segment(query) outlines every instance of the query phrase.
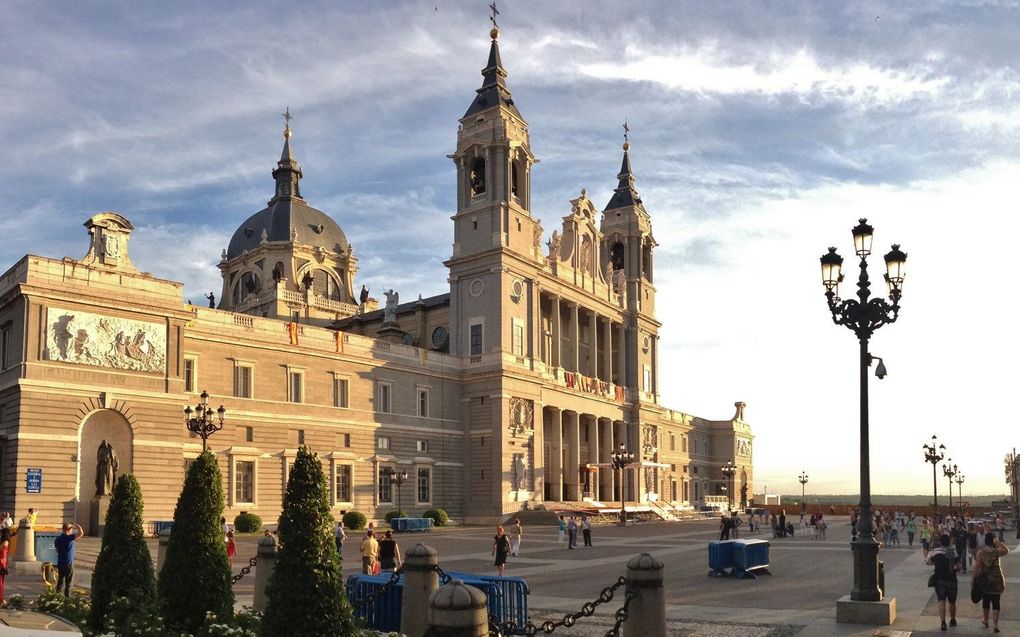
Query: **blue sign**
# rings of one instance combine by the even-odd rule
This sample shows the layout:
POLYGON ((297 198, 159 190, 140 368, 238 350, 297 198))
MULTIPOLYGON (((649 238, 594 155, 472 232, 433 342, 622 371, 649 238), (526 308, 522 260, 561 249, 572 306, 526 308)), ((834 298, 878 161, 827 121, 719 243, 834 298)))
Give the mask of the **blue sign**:
POLYGON ((42 468, 28 468, 26 478, 26 493, 40 494, 42 490, 42 482, 43 472, 42 468))

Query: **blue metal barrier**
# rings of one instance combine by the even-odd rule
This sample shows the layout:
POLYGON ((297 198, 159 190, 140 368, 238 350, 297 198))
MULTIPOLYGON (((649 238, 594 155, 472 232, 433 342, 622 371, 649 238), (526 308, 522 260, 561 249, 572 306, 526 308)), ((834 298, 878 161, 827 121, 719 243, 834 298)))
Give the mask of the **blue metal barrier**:
POLYGON ((149 522, 148 527, 149 536, 158 537, 163 530, 172 528, 173 524, 173 520, 158 520, 149 522))
POLYGON ((390 521, 391 529, 395 532, 427 532, 432 530, 433 522, 432 518, 394 518, 390 521))
POLYGON ((518 627, 523 627, 528 621, 528 597, 530 590, 525 580, 519 577, 493 576, 454 572, 447 572, 451 577, 462 580, 466 584, 477 587, 486 593, 489 613, 499 624, 504 625, 511 621, 518 627))
POLYGON ((35 532, 35 549, 36 559, 40 562, 50 562, 57 565, 57 553, 54 544, 54 540, 62 534, 58 532, 35 532))

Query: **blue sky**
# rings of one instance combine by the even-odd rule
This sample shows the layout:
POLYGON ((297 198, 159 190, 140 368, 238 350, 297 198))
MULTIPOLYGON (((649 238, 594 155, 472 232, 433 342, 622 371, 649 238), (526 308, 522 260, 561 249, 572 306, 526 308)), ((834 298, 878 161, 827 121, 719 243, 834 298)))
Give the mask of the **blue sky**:
MULTIPOLYGON (((554 3, 523 0, 501 6, 501 52, 516 103, 528 122, 538 163, 533 174, 533 212, 550 232, 583 187, 603 206, 616 182, 623 119, 629 119, 637 186, 654 219, 666 405, 707 418, 727 418, 741 399, 756 432, 757 488, 794 492, 801 469, 810 474, 809 490, 852 493, 857 487, 856 342, 848 331, 830 324, 816 261, 830 244, 850 256, 850 228, 865 215, 876 227, 876 253, 899 241, 910 256, 901 320, 878 331, 871 350, 886 360, 890 377, 872 386, 872 478, 875 492, 929 492, 932 478, 920 446, 937 432, 966 476, 965 492, 1003 493, 1001 456, 1020 439, 1009 396, 1016 394, 1016 300, 1010 275, 1020 188, 1020 74, 1015 55, 1020 9, 1017 2, 629 2, 554 3)), ((131 253, 139 268, 185 283, 190 299, 220 288, 215 262, 236 227, 272 195, 271 171, 282 144, 280 112, 291 107, 294 151, 304 170, 303 195, 339 222, 361 259, 357 284, 397 289, 405 299, 448 291, 442 261, 450 255, 455 174, 446 155, 454 149, 457 123, 479 85, 488 47, 486 2, 173 3, 7 2, 0 34, 0 137, 3 143, 0 264, 11 265, 25 253, 80 257, 87 250, 83 221, 99 210, 117 210, 137 225, 131 253)))

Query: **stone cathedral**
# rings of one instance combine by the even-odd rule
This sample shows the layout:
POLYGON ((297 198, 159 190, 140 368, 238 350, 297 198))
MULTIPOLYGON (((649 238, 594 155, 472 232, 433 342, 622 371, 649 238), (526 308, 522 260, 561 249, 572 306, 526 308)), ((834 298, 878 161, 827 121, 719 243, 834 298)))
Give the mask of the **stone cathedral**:
POLYGON ((357 285, 358 262, 352 244, 333 218, 304 200, 288 114, 283 150, 267 185, 268 205, 242 222, 218 258, 223 287, 206 308, 185 302, 181 283, 136 270, 129 255, 133 225, 120 213, 99 212, 85 222, 89 245, 82 259, 25 256, 0 276, 0 508, 21 515, 34 506, 43 525, 75 519, 90 527, 90 510, 110 471, 136 474, 143 489, 147 520, 171 519, 186 468, 204 442, 184 427, 184 408, 207 400, 209 409, 226 408, 222 429, 207 439, 221 466, 229 518, 246 509, 275 521, 296 450, 304 444, 318 454, 329 481, 334 514, 356 509, 377 520, 398 507, 413 515, 441 506, 458 522, 489 522, 525 508, 579 507, 617 511, 621 503, 669 518, 682 510, 726 502, 747 506, 752 489, 752 433, 739 401, 730 419, 710 420, 665 407, 661 385, 652 215, 636 189, 629 145, 625 142, 616 188, 603 208, 583 191, 544 226, 531 207, 531 174, 536 165, 528 124, 511 95, 494 28, 482 82, 459 122, 452 159, 457 187, 448 293, 428 298, 390 289, 379 302, 357 285), (621 448, 634 454, 634 462, 619 474, 611 469, 611 454, 621 448), (737 468, 730 479, 720 469, 731 462, 737 468))

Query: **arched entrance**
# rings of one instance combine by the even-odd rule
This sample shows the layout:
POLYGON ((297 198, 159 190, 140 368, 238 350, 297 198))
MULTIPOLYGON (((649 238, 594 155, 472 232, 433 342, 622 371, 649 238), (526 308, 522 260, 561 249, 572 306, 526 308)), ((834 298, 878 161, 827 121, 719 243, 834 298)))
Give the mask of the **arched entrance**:
POLYGON ((100 445, 104 439, 111 444, 116 455, 118 465, 117 476, 132 472, 133 464, 133 433, 129 423, 121 412, 110 409, 101 409, 90 414, 84 419, 79 431, 76 521, 81 524, 86 533, 94 534, 95 530, 90 528, 90 508, 96 492, 97 454, 100 445))

